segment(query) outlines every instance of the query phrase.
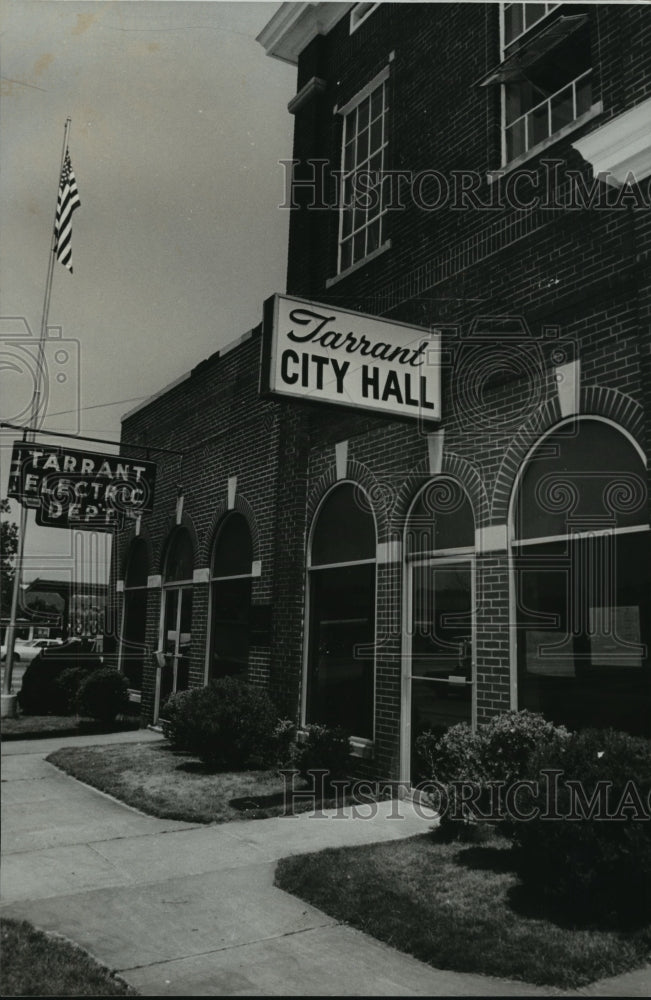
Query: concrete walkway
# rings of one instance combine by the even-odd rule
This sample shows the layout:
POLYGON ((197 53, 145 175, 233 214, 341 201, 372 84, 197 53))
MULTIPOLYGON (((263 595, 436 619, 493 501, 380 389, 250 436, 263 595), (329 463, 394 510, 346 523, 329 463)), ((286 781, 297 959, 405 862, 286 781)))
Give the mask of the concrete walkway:
MULTIPOLYGON (((42 929, 56 931, 77 942, 144 994, 179 996, 203 995, 464 996, 550 995, 550 991, 500 979, 433 969, 346 926, 272 885, 278 858, 327 847, 392 840, 426 831, 432 823, 405 803, 398 804, 401 818, 388 818, 397 806, 383 802, 373 819, 301 816, 207 826, 155 819, 135 811, 61 773, 43 758, 61 746, 133 742, 135 754, 139 742, 159 740, 157 733, 141 732, 2 744, 2 914, 27 919, 42 929)), ((649 969, 580 990, 589 996, 650 996, 649 969)))

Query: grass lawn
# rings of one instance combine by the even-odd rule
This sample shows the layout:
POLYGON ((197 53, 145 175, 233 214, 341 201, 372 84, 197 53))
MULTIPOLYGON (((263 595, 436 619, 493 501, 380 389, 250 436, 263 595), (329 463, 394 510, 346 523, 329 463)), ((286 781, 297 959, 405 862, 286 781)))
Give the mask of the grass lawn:
POLYGON ((535 901, 525 899, 513 870, 511 844, 497 835, 482 845, 443 842, 430 834, 387 844, 329 850, 280 860, 276 873, 276 884, 333 916, 435 967, 523 980, 534 984, 571 988, 644 965, 651 947, 651 926, 626 932, 574 927, 557 922, 535 901))
POLYGON ((36 929, 26 921, 2 919, 0 925, 2 960, 0 967, 0 995, 4 997, 15 996, 108 996, 112 995, 135 996, 137 992, 89 956, 85 951, 69 942, 36 929))
POLYGON ((166 743, 131 744, 100 747, 64 748, 50 755, 47 759, 71 775, 149 814, 163 818, 209 823, 216 823, 281 815, 284 810, 282 799, 283 779, 274 771, 213 772, 193 756, 172 750, 166 743))

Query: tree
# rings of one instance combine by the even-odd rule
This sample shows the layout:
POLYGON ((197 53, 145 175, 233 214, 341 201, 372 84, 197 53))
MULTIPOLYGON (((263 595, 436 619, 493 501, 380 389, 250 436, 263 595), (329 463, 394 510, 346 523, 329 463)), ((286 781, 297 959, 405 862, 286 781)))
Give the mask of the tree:
POLYGON ((8 500, 3 498, 0 502, 0 513, 1 517, 0 528, 0 606, 3 616, 8 616, 10 612, 14 577, 15 573, 15 563, 18 546, 18 525, 6 517, 11 513, 11 508, 8 500))

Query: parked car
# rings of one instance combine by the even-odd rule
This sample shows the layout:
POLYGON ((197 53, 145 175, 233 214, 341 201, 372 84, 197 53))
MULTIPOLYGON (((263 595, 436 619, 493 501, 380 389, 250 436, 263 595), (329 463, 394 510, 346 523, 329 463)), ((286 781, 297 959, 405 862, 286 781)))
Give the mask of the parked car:
MULTIPOLYGON (((16 641, 14 645, 14 662, 31 662, 41 650, 62 644, 62 640, 58 639, 40 638, 41 639, 21 640, 16 641)), ((6 645, 1 646, 1 659, 5 661, 7 649, 6 645)))

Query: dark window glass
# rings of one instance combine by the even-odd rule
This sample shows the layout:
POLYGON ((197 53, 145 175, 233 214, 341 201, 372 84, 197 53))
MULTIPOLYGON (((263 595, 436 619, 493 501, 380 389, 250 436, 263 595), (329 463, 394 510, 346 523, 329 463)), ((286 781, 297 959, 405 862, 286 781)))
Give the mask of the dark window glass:
POLYGON ((407 547, 410 554, 435 550, 470 546, 474 546, 474 518, 469 498, 463 489, 455 480, 445 477, 440 477, 428 484, 418 497, 410 516, 407 537, 407 547))
POLYGON ((246 519, 240 513, 230 513, 225 519, 219 529, 213 553, 212 577, 222 578, 213 580, 211 591, 211 652, 210 669, 211 677, 245 674, 248 667, 250 642, 252 581, 251 576, 253 553, 252 540, 246 519))
POLYGON ((310 669, 308 681, 308 721, 343 727, 349 734, 370 739, 373 734, 374 614, 375 596, 375 564, 317 570, 311 574, 310 669))
POLYGON ((145 541, 140 538, 135 538, 130 545, 127 567, 125 578, 125 588, 134 587, 146 587, 149 570, 147 554, 147 547, 145 541))
POLYGON ((217 577, 250 574, 253 555, 251 538, 249 528, 245 518, 240 513, 233 513, 226 516, 219 529, 213 553, 212 575, 217 577))
POLYGON ((121 666, 131 689, 142 690, 142 679, 143 665, 146 648, 145 644, 147 605, 148 599, 147 582, 149 570, 146 542, 141 538, 134 538, 130 546, 125 579, 124 602, 124 617, 122 629, 122 645, 121 666))
POLYGON ((600 421, 587 420, 568 424, 542 442, 529 461, 521 481, 515 509, 515 531, 517 539, 540 538, 593 529, 598 530, 642 525, 648 521, 646 498, 646 473, 640 456, 629 440, 611 426, 600 421))
POLYGON ((178 527, 174 532, 168 544, 168 549, 165 562, 165 581, 168 582, 188 580, 192 579, 194 562, 192 541, 189 533, 186 528, 178 527))
POLYGON ((353 484, 347 483, 337 487, 330 493, 319 511, 317 524, 313 535, 311 561, 312 566, 344 562, 353 562, 365 559, 374 559, 376 547, 375 524, 369 501, 365 493, 353 484))
POLYGON ((211 673, 212 677, 246 673, 249 659, 251 602, 251 577, 230 580, 214 581, 212 587, 212 616, 211 620, 212 638, 211 673))
POLYGON ((146 619, 148 598, 148 592, 146 588, 124 591, 124 613, 121 666, 131 689, 142 690, 142 675, 145 650, 146 619))
POLYGON ((519 706, 534 711, 573 729, 587 726, 612 727, 651 736, 651 666, 649 656, 651 637, 651 548, 649 531, 596 536, 522 547, 515 553, 519 706))

